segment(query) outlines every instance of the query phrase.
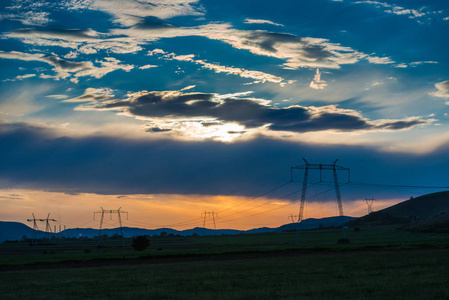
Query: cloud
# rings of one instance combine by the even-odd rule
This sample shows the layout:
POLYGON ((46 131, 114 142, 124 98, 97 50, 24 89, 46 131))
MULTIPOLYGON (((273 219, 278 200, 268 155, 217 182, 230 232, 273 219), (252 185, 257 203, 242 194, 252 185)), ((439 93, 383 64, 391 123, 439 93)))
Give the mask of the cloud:
POLYGON ((433 16, 442 12, 440 11, 428 11, 424 7, 418 10, 416 9, 408 9, 394 4, 390 4, 385 2, 366 0, 362 1, 356 1, 352 3, 357 4, 367 4, 372 5, 379 9, 383 9, 384 13, 399 15, 407 16, 411 19, 416 19, 433 16))
POLYGON ((149 55, 159 54, 163 54, 163 57, 168 60, 173 60, 190 62, 201 65, 203 68, 212 70, 218 73, 223 73, 240 76, 240 77, 253 79, 256 80, 252 83, 263 83, 267 82, 278 83, 282 86, 290 82, 285 82, 283 78, 270 74, 259 71, 253 71, 242 68, 229 67, 223 66, 216 64, 209 63, 203 60, 195 60, 193 54, 189 55, 177 55, 173 53, 167 53, 161 49, 157 49, 157 52, 149 51, 149 55))
POLYGON ((411 66, 413 67, 424 64, 438 64, 438 62, 436 61, 418 61, 416 62, 411 62, 410 65, 411 66))
MULTIPOLYGON (((27 29, 16 30, 6 33, 6 37, 19 39, 25 43, 40 46, 58 46, 72 50, 66 54, 73 58, 77 52, 85 54, 94 54, 100 51, 109 51, 115 53, 136 53, 151 41, 155 41, 165 38, 171 38, 193 36, 200 36, 226 43, 237 49, 247 50, 257 55, 277 58, 285 63, 281 65, 286 69, 311 68, 319 68, 338 69, 345 64, 354 64, 361 60, 366 60, 374 64, 390 64, 394 62, 388 57, 377 57, 373 55, 368 55, 348 47, 343 46, 337 43, 332 43, 327 39, 308 37, 302 37, 287 33, 281 33, 257 30, 239 30, 226 23, 211 23, 199 26, 189 27, 177 27, 155 18, 149 18, 132 23, 133 27, 113 29, 106 33, 102 33, 91 30, 27 29)), ((224 70, 214 65, 203 62, 206 67, 216 70, 224 70)), ((236 70, 227 70, 233 74, 236 70)))
POLYGON ((147 64, 149 65, 144 65, 138 68, 140 69, 144 69, 155 68, 159 66, 157 65, 151 65, 147 64))
POLYGON ((187 93, 180 91, 144 91, 128 94, 126 99, 115 99, 108 90, 102 97, 102 91, 98 90, 94 93, 90 90, 83 95, 66 101, 77 102, 88 102, 77 107, 78 110, 112 110, 140 120, 149 121, 149 128, 156 128, 181 135, 191 135, 202 139, 216 136, 217 140, 231 140, 241 135, 246 135, 252 131, 282 132, 299 133, 330 130, 343 132, 362 131, 387 131, 406 130, 418 125, 428 124, 433 121, 417 118, 409 118, 401 120, 368 120, 355 110, 339 108, 335 105, 317 107, 313 106, 307 107, 297 105, 280 108, 269 105, 270 101, 252 98, 244 98, 248 93, 229 95, 193 92, 187 93), (232 131, 232 138, 227 135, 223 137, 223 132, 228 134, 232 131))
POLYGON ((25 25, 38 26, 46 25, 52 21, 49 17, 50 13, 42 10, 49 4, 44 1, 38 0, 34 1, 15 1, 14 5, 6 6, 5 9, 10 12, 6 13, 0 13, 0 20, 5 19, 18 21, 25 25))
POLYGON ((203 28, 205 32, 200 34, 211 39, 217 39, 229 44, 238 49, 248 50, 254 54, 277 58, 286 61, 282 66, 287 69, 308 68, 320 68, 339 69, 342 64, 353 64, 362 59, 366 59, 372 63, 391 63, 389 58, 379 58, 368 55, 355 50, 349 47, 344 47, 337 43, 332 43, 327 39, 307 37, 302 37, 286 33, 279 33, 264 31, 248 31, 232 29, 229 24, 210 24, 203 28))
POLYGON ((68 102, 72 103, 77 102, 90 102, 105 101, 115 99, 113 94, 113 90, 109 88, 88 88, 84 91, 86 92, 81 96, 74 98, 64 100, 63 102, 68 102))
MULTIPOLYGON (((89 76, 90 77, 100 78, 113 71, 118 70, 130 71, 135 66, 121 64, 121 61, 111 57, 107 57, 101 61, 98 60, 94 62, 99 66, 95 66, 91 61, 76 62, 65 60, 53 55, 52 56, 41 53, 34 53, 32 54, 14 51, 8 52, 0 51, 0 58, 7 59, 12 59, 26 61, 40 61, 53 66, 53 71, 57 73, 53 78, 58 80, 72 77, 71 78, 72 81, 77 82, 79 77, 89 76)), ((53 76, 43 75, 51 78, 53 76)))
POLYGON ((321 79, 321 75, 319 71, 319 69, 317 69, 314 77, 309 86, 314 89, 324 89, 327 85, 326 81, 322 80, 321 79))
POLYGON ((370 63, 377 64, 391 64, 396 63, 389 57, 383 57, 367 56, 366 58, 370 63))
POLYGON ((367 60, 371 63, 376 64, 388 64, 394 62, 388 57, 383 58, 372 55, 368 55, 348 47, 343 46, 337 43, 332 43, 327 39, 307 37, 302 37, 287 33, 281 33, 257 30, 239 30, 226 23, 209 23, 209 24, 193 27, 185 27, 165 26, 161 27, 156 30, 152 27, 148 28, 136 26, 126 29, 118 29, 110 31, 113 36, 127 36, 121 40, 126 39, 135 43, 140 44, 158 40, 162 38, 169 38, 191 36, 201 36, 209 39, 221 41, 228 44, 237 49, 247 50, 257 55, 277 58, 282 61, 286 61, 281 65, 286 69, 311 68, 320 68, 339 69, 341 65, 348 64, 354 64, 361 60, 367 60))
POLYGON ((15 5, 5 8, 12 12, 5 16, 10 19, 16 19, 27 25, 45 25, 52 21, 49 17, 49 13, 42 10, 60 11, 61 10, 78 11, 87 10, 102 11, 112 16, 115 22, 125 26, 131 26, 140 22, 147 17, 156 17, 162 19, 167 19, 180 16, 200 16, 204 14, 202 7, 198 4, 198 0, 174 0, 170 1, 158 0, 129 0, 125 1, 117 0, 69 0, 55 3, 39 0, 34 1, 16 1, 15 5))
POLYGON ((29 78, 35 77, 37 75, 35 74, 27 74, 23 75, 19 75, 12 79, 7 79, 3 80, 4 82, 11 81, 19 81, 29 78))
POLYGON ((19 29, 8 32, 4 36, 21 40, 24 43, 36 46, 52 46, 75 50, 66 54, 67 58, 76 58, 78 53, 89 54, 94 54, 102 50, 106 50, 118 54, 135 53, 143 49, 138 45, 144 43, 138 39, 119 36, 115 36, 108 33, 100 33, 90 29, 67 29, 35 28, 33 29, 19 29))
POLYGON ((281 26, 283 27, 284 25, 267 20, 259 19, 254 19, 246 18, 244 21, 245 24, 267 24, 277 26, 281 26))
POLYGON ((116 0, 93 0, 90 4, 85 6, 87 9, 103 11, 113 16, 115 22, 119 23, 125 26, 132 26, 141 22, 145 17, 155 17, 161 19, 167 19, 180 16, 200 16, 204 14, 202 7, 198 4, 198 0, 176 0, 172 1, 158 0, 130 0, 126 1, 116 0))
MULTIPOLYGON (((403 153, 391 153, 379 152, 371 147, 338 146, 328 147, 306 145, 302 143, 259 138, 250 142, 246 141, 230 145, 211 141, 195 142, 183 142, 163 139, 149 141, 97 136, 72 138, 58 133, 51 129, 23 123, 0 123, 0 156, 9 158, 0 161, 0 188, 15 189, 31 189, 72 193, 123 194, 171 194, 236 195, 257 196, 274 186, 290 181, 290 167, 302 164, 301 157, 305 157, 310 163, 330 163, 339 158, 339 164, 351 168, 352 181, 381 183, 430 185, 443 185, 446 166, 440 163, 441 153, 447 153, 447 149, 441 149, 437 152, 419 156, 403 153), (432 167, 432 172, 424 172, 432 167)), ((360 196, 360 190, 348 190, 343 187, 342 192, 347 200, 360 196)), ((410 191, 405 191, 404 197, 410 197, 410 191)), ((391 197, 393 191, 389 190, 385 192, 391 197)), ((301 189, 298 184, 293 191, 301 189)))
POLYGON ((430 95, 441 98, 449 98, 449 80, 441 82, 435 84, 437 91, 430 93, 430 95))

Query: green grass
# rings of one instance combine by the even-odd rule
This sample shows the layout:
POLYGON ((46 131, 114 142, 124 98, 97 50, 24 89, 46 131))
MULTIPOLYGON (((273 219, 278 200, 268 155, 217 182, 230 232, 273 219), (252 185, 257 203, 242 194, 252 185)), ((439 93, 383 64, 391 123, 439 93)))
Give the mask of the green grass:
POLYGON ((393 226, 363 227, 357 232, 351 229, 327 229, 292 232, 224 236, 152 238, 150 248, 141 252, 131 250, 131 239, 126 240, 124 249, 118 240, 103 241, 102 248, 96 248, 96 241, 65 241, 50 245, 30 246, 24 243, 0 243, 0 279, 1 299, 140 299, 341 299, 449 299, 449 287, 447 283, 449 272, 449 236, 445 234, 414 233, 400 230, 393 226), (350 244, 338 245, 336 241, 344 236, 350 240, 350 244))
POLYGON ((357 232, 352 229, 327 229, 292 232, 200 237, 177 237, 151 238, 151 244, 149 248, 142 252, 133 251, 131 247, 131 239, 126 239, 124 249, 121 240, 106 240, 101 243, 102 247, 97 249, 97 241, 60 241, 53 245, 39 245, 31 246, 25 243, 6 243, 0 244, 0 266, 11 265, 23 265, 39 263, 57 263, 71 261, 91 261, 120 259, 132 260, 141 256, 150 257, 166 257, 185 256, 218 255, 229 253, 264 253, 284 251, 298 251, 307 252, 319 250, 341 251, 346 250, 381 249, 432 247, 449 247, 449 235, 445 234, 425 233, 417 233, 399 230, 394 226, 382 226, 380 227, 364 227, 357 232), (350 244, 344 245, 337 245, 337 240, 344 236, 350 240, 350 244))
POLYGON ((198 261, 192 262, 134 265, 114 267, 72 268, 26 271, 10 271, 1 273, 0 288, 2 292, 2 299, 84 299, 268 299, 322 299, 449 299, 449 287, 446 282, 449 275, 449 252, 444 249, 416 249, 409 250, 320 253, 308 253, 304 254, 227 260, 198 261))

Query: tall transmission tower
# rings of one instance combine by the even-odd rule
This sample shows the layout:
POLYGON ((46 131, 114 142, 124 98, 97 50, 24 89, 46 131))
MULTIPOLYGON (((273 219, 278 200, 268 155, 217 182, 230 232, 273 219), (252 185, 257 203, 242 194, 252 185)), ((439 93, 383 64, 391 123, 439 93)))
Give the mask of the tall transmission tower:
POLYGON ((201 215, 201 218, 203 218, 203 229, 205 229, 206 223, 207 216, 208 218, 212 217, 213 222, 214 226, 214 230, 216 230, 215 216, 218 214, 213 211, 211 212, 204 211, 201 215))
POLYGON ((123 248, 125 247, 124 240, 124 235, 123 231, 122 224, 121 214, 126 214, 128 220, 128 212, 123 211, 122 212, 121 207, 117 210, 106 210, 101 207, 101 211, 95 212, 94 213, 94 221, 95 219, 95 215, 97 214, 101 214, 101 215, 98 238, 97 243, 97 247, 100 245, 101 233, 103 225, 104 217, 105 213, 110 215, 110 219, 112 220, 112 214, 117 214, 118 216, 119 223, 119 227, 122 238, 122 242, 123 248))
POLYGON ((48 215, 46 219, 40 219, 37 221, 44 222, 45 222, 46 226, 45 232, 46 234, 46 238, 49 240, 51 236, 52 231, 51 227, 50 222, 56 222, 58 221, 54 219, 50 219, 50 213, 48 213, 48 215))
POLYGON ((374 213, 373 212, 372 206, 373 204, 375 199, 373 198, 366 198, 365 201, 367 203, 368 209, 368 214, 374 213))
POLYGON ((291 179, 293 182, 293 174, 294 170, 305 170, 303 180, 301 198, 300 204, 299 215, 297 221, 299 224, 303 219, 304 206, 306 197, 307 187, 309 174, 309 170, 319 170, 320 182, 322 182, 322 171, 333 171, 333 180, 336 193, 339 215, 343 217, 343 210, 340 191, 338 178, 337 171, 347 171, 348 177, 348 182, 350 182, 350 169, 345 167, 340 166, 336 164, 339 159, 335 160, 333 164, 310 164, 307 160, 303 158, 305 164, 299 166, 291 167, 291 179))
POLYGON ((39 232, 37 221, 40 219, 36 219, 34 215, 34 213, 32 213, 32 219, 27 219, 28 222, 33 222, 33 226, 32 239, 32 243, 34 244, 37 238, 38 230, 39 232))

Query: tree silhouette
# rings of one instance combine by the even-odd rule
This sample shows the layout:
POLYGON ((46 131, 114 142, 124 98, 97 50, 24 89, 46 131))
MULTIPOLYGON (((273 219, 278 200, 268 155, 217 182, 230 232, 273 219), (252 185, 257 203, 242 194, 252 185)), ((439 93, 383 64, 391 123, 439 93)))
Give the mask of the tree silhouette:
POLYGON ((137 236, 133 238, 132 246, 134 250, 138 251, 142 251, 146 249, 150 244, 150 241, 148 237, 144 235, 140 235, 142 236, 137 236))

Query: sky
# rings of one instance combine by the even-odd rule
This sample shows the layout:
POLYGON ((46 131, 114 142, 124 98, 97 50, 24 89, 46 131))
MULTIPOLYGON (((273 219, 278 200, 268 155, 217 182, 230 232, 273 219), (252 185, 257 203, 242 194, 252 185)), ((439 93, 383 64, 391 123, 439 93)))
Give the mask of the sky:
MULTIPOLYGON (((449 5, 447 1, 425 0, 363 1, 351 0, 252 1, 140 0, 4 0, 0 5, 0 220, 27 223, 26 218, 51 216, 67 227, 95 227, 94 212, 104 209, 121 209, 129 214, 124 226, 148 228, 169 227, 185 229, 204 225, 210 228, 212 211, 218 228, 243 229, 280 226, 298 215, 304 170, 290 168, 306 164, 335 164, 350 169, 350 179, 344 171, 337 171, 345 215, 357 217, 367 213, 366 198, 374 198, 373 210, 378 210, 419 195, 444 190, 449 186, 449 114, 449 5)), ((338 216, 332 172, 311 171, 308 180, 304 218, 338 216)), ((117 226, 117 216, 108 219, 108 226, 117 226)))

